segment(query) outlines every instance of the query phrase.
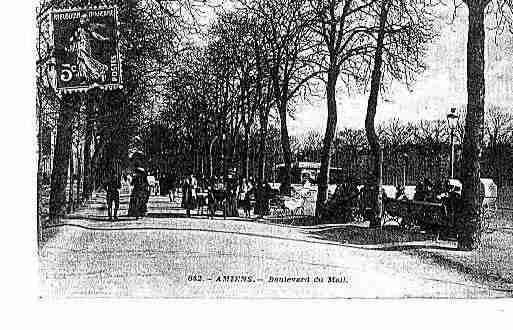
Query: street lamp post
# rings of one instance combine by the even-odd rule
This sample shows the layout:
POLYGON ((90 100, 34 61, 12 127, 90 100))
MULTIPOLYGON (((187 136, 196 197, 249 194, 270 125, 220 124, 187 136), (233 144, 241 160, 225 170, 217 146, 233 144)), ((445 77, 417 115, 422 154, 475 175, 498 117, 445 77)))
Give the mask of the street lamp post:
POLYGON ((406 175, 408 159, 408 154, 404 153, 403 156, 403 166, 402 181, 403 187, 406 187, 407 179, 407 175, 406 175))
POLYGON ((226 182, 227 174, 227 162, 226 143, 227 143, 226 139, 226 135, 224 132, 222 135, 222 155, 223 173, 223 182, 226 182))
POLYGON ((451 108, 450 112, 447 115, 447 120, 450 131, 450 143, 451 147, 450 156, 450 178, 454 180, 454 161, 455 157, 454 146, 454 134, 459 116, 456 108, 451 108))

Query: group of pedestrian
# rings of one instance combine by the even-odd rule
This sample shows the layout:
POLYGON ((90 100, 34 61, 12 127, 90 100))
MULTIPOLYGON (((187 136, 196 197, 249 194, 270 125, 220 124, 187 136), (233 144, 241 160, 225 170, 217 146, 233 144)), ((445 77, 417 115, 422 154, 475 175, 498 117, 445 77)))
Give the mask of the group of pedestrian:
POLYGON ((216 210, 222 209, 225 216, 229 217, 242 215, 246 217, 251 217, 253 210, 255 215, 262 216, 269 214, 270 210, 269 202, 273 194, 273 190, 267 182, 256 185, 252 178, 237 177, 236 175, 230 174, 225 178, 214 177, 209 180, 199 180, 192 174, 182 181, 182 206, 186 211, 187 216, 190 216, 192 210, 198 208, 207 207, 211 216, 215 214, 216 210), (197 193, 201 190, 201 194, 197 193))
MULTIPOLYGON (((211 215, 215 214, 216 209, 222 206, 226 216, 239 216, 240 211, 246 217, 251 217, 254 208, 254 214, 261 216, 268 214, 270 209, 269 202, 272 195, 272 187, 267 183, 255 184, 252 178, 240 178, 234 175, 230 175, 226 178, 211 178, 211 180, 199 179, 192 173, 181 179, 171 173, 165 173, 156 178, 159 183, 159 194, 163 196, 168 195, 170 203, 174 203, 178 195, 178 190, 181 189, 181 207, 185 209, 187 217, 191 217, 191 211, 199 207, 208 206, 211 215)), ((152 186, 148 179, 148 172, 142 167, 138 166, 123 176, 119 161, 110 161, 103 185, 107 193, 108 219, 117 219, 120 201, 119 191, 121 187, 121 181, 123 177, 127 177, 127 182, 130 187, 130 199, 127 216, 138 218, 146 216, 149 197, 152 192, 152 186)))
POLYGON ((135 168, 132 173, 123 175, 120 160, 110 160, 108 163, 102 185, 106 192, 106 200, 109 220, 117 220, 120 202, 120 190, 122 186, 122 177, 131 186, 130 193, 129 209, 127 215, 130 217, 134 217, 139 218, 143 216, 147 213, 147 205, 150 193, 150 185, 147 178, 147 173, 145 169, 141 167, 135 168))
POLYGON ((231 214, 237 216, 239 215, 239 209, 242 210, 244 217, 251 217, 252 210, 259 217, 270 214, 270 201, 275 194, 272 188, 268 182, 255 183, 252 178, 247 179, 245 178, 240 178, 237 180, 232 181, 231 187, 228 185, 229 196, 232 196, 231 208, 229 208, 231 214))
POLYGON ((437 203, 441 203, 446 206, 448 213, 460 212, 462 208, 461 191, 461 187, 452 185, 449 180, 441 181, 437 181, 434 185, 429 179, 419 180, 416 186, 416 190, 414 195, 413 200, 437 203))
POLYGON ((252 196, 254 196, 254 184, 251 179, 239 178, 232 174, 228 175, 226 179, 214 177, 209 180, 198 180, 194 174, 191 174, 182 181, 182 206, 186 211, 187 216, 190 216, 192 210, 197 208, 208 207, 210 215, 213 216, 220 207, 226 216, 239 216, 239 209, 242 209, 243 213, 246 217, 250 217, 252 208, 252 196))
POLYGON ((445 197, 452 193, 461 194, 460 187, 452 186, 448 180, 444 181, 440 180, 436 181, 433 185, 432 181, 426 178, 417 182, 413 199, 416 201, 439 202, 445 197))

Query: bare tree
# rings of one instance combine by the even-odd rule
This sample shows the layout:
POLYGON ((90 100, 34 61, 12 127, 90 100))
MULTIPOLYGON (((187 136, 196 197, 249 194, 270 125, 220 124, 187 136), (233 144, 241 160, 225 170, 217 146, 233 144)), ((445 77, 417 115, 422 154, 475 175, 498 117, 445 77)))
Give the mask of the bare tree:
POLYGON ((373 158, 373 167, 371 170, 373 180, 374 190, 372 195, 373 211, 370 221, 370 227, 377 227, 381 225, 382 207, 382 179, 383 153, 382 148, 379 142, 379 138, 376 133, 374 125, 377 107, 378 98, 381 82, 381 74, 383 58, 385 31, 388 15, 390 9, 388 1, 383 0, 380 7, 378 36, 376 42, 376 49, 374 57, 374 67, 372 72, 370 93, 368 101, 365 123, 365 127, 367 138, 373 158))
POLYGON ((513 114, 506 109, 495 106, 491 106, 486 112, 485 117, 485 121, 486 139, 488 143, 486 155, 488 159, 489 168, 491 167, 493 177, 499 185, 502 184, 502 173, 503 169, 501 165, 501 161, 508 150, 507 146, 513 144, 513 114))
POLYGON ((319 38, 319 49, 321 53, 319 64, 320 73, 326 74, 325 82, 326 86, 327 108, 328 115, 321 157, 321 165, 318 177, 318 190, 316 210, 316 216, 320 215, 327 200, 327 193, 333 142, 335 136, 337 121, 337 111, 336 92, 337 82, 341 74, 346 82, 361 80, 362 68, 360 63, 364 62, 361 58, 372 51, 372 41, 368 35, 369 27, 366 11, 376 1, 330 0, 309 0, 312 14, 313 28, 319 38))
POLYGON ((353 146, 359 149, 363 149, 367 144, 365 133, 364 129, 358 129, 344 128, 339 131, 337 135, 337 145, 353 146))
POLYGON ((440 146, 448 141, 448 130, 446 122, 443 120, 420 120, 414 127, 414 131, 413 135, 415 143, 419 145, 436 146, 440 146))
POLYGON ((508 109, 502 108, 496 106, 492 106, 486 111, 485 118, 485 128, 488 140, 491 146, 496 146, 500 144, 504 144, 508 143, 512 141, 513 133, 513 114, 508 109))
POLYGON ((298 141, 298 159, 305 161, 317 161, 319 156, 322 149, 322 137, 319 131, 311 130, 297 137, 298 141))
POLYGON ((414 134, 414 126, 410 123, 406 123, 402 122, 399 118, 392 118, 383 125, 383 130, 380 139, 383 144, 393 149, 396 149, 407 144, 412 141, 414 134))
MULTIPOLYGON (((42 1, 37 13, 39 32, 40 55, 37 61, 38 69, 38 83, 43 107, 49 108, 52 103, 59 103, 51 115, 57 123, 57 133, 52 172, 52 180, 50 198, 50 214, 54 218, 60 215, 65 208, 64 190, 68 179, 68 169, 73 158, 77 158, 83 149, 84 171, 77 171, 84 178, 79 180, 84 186, 82 194, 85 199, 91 193, 96 170, 100 162, 105 160, 106 152, 113 152, 118 156, 125 153, 131 139, 136 133, 149 95, 157 93, 158 83, 155 72, 166 72, 165 68, 174 62, 169 59, 182 49, 183 44, 180 36, 169 31, 177 31, 176 27, 185 28, 185 22, 179 17, 172 18, 155 6, 165 5, 154 2, 107 0, 71 0, 51 1, 42 1), (52 70, 52 58, 56 55, 49 42, 48 15, 52 9, 90 6, 106 5, 118 5, 120 22, 120 46, 123 57, 124 91, 98 93, 90 92, 86 98, 64 95, 61 99, 50 84, 52 70), (71 142, 66 139, 74 137, 84 145, 74 150, 75 157, 71 155, 71 142), (86 116, 76 117, 84 100, 86 104, 86 116), (91 156, 93 142, 95 146, 94 152, 91 156), (86 128, 77 132, 76 127, 86 128), (104 106, 110 102, 108 108, 104 106)), ((172 1, 185 7, 190 0, 172 1)))
POLYGON ((364 86, 370 77, 371 93, 366 121, 368 140, 373 154, 379 155, 380 151, 379 141, 374 128, 374 120, 379 91, 382 86, 382 70, 388 78, 401 80, 407 83, 412 79, 412 73, 418 72, 422 67, 422 56, 425 51, 425 43, 433 37, 428 31, 431 27, 429 19, 424 17, 428 7, 423 3, 412 1, 395 2, 372 0, 310 0, 315 30, 320 37, 324 61, 320 63, 321 71, 327 73, 326 88, 328 117, 321 160, 321 168, 319 176, 319 190, 317 202, 317 215, 325 204, 333 138, 336 130, 337 118, 336 88, 338 80, 342 80, 349 90, 364 86), (374 62, 374 70, 371 69, 374 62))
POLYGON ((274 102, 279 114, 281 127, 281 140, 285 169, 282 185, 282 192, 290 193, 291 172, 292 155, 287 123, 287 118, 292 109, 290 103, 302 93, 303 97, 308 89, 309 83, 317 74, 312 63, 312 56, 316 55, 312 48, 312 32, 304 18, 307 14, 306 0, 239 0, 240 3, 259 23, 261 33, 264 38, 265 60, 272 83, 274 102))
POLYGON ((405 0, 396 2, 387 0, 381 0, 376 14, 379 19, 370 88, 365 125, 368 140, 373 158, 371 181, 373 185, 372 196, 373 213, 371 219, 371 226, 379 226, 381 222, 382 208, 382 178, 383 152, 374 126, 379 94, 382 84, 384 73, 388 73, 392 78, 403 81, 408 85, 417 73, 424 68, 423 57, 426 51, 426 45, 434 36, 432 29, 431 3, 427 1, 405 0))

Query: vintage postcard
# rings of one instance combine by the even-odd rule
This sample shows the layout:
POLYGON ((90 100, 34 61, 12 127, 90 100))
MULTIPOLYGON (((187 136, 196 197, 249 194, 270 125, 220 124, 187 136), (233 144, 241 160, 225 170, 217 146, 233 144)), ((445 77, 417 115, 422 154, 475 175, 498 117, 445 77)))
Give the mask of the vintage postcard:
POLYGON ((37 210, 40 298, 74 298, 512 298, 513 289, 513 3, 507 0, 113 0, 34 0, 37 138, 37 210))

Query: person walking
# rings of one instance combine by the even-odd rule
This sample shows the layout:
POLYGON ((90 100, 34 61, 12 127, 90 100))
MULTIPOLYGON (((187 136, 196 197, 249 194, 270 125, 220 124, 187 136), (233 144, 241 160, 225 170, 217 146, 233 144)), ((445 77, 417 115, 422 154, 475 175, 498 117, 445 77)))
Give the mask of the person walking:
POLYGON ((161 180, 160 175, 157 171, 156 179, 154 185, 154 195, 157 196, 160 194, 161 186, 160 184, 161 180))
POLYGON ((106 197, 108 212, 108 219, 112 221, 113 215, 116 221, 120 202, 119 190, 121 187, 121 167, 118 161, 113 161, 109 166, 107 173, 107 177, 105 182, 104 187, 106 191, 106 197), (114 204, 114 213, 112 208, 114 204))
POLYGON ((174 203, 176 197, 178 181, 175 174, 168 174, 167 179, 168 191, 170 203, 174 203))
POLYGON ((184 179, 182 187, 182 206, 186 211, 187 218, 191 216, 191 210, 196 207, 196 195, 197 181, 191 172, 190 176, 184 179))
POLYGON ((254 213, 260 217, 264 216, 264 197, 265 199, 264 192, 264 186, 262 182, 258 182, 255 187, 254 189, 255 201, 255 208, 254 213))
POLYGON ((272 188, 269 183, 265 182, 260 182, 262 183, 257 183, 257 185, 254 189, 255 198, 256 202, 255 208, 255 212, 260 218, 270 213, 270 201, 273 196, 272 188))
POLYGON ((128 216, 133 216, 139 218, 145 215, 147 211, 147 204, 149 197, 150 193, 149 189, 150 189, 147 177, 146 171, 142 168, 136 168, 134 175, 132 179, 132 192, 130 198, 130 203, 128 212, 128 216))
POLYGON ((237 198, 238 196, 238 182, 237 178, 230 174, 226 179, 226 216, 231 217, 238 216, 237 198))
POLYGON ((238 206, 242 208, 246 217, 250 217, 251 210, 250 199, 249 195, 250 193, 251 188, 246 178, 243 178, 240 183, 238 190, 238 206))
POLYGON ((159 178, 159 192, 160 196, 167 196, 169 192, 168 181, 168 176, 165 172, 161 174, 159 178))

